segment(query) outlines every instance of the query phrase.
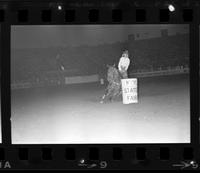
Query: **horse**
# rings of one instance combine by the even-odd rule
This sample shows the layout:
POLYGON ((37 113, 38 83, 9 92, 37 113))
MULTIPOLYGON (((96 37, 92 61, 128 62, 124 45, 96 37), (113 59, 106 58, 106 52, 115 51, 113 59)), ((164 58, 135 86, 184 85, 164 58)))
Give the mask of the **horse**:
POLYGON ((115 64, 113 65, 107 65, 108 70, 107 73, 107 77, 108 85, 106 89, 105 94, 103 95, 100 103, 104 103, 106 101, 104 100, 109 100, 111 102, 117 97, 121 95, 122 94, 121 81, 122 77, 120 73, 116 67, 115 68, 115 64))

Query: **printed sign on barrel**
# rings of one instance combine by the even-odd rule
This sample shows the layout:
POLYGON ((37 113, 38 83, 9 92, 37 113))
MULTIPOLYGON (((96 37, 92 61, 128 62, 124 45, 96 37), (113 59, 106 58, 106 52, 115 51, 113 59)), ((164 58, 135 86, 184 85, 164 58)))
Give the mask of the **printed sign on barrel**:
POLYGON ((138 94, 137 85, 138 81, 137 83, 137 78, 131 78, 127 79, 123 79, 121 80, 122 86, 122 90, 123 104, 138 103, 138 94))

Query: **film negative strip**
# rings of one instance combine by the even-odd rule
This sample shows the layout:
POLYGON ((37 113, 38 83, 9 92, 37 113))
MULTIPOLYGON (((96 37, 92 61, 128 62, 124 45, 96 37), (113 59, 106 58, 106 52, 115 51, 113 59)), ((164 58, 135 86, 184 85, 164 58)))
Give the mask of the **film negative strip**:
POLYGON ((196 0, 105 0, 52 1, 48 0, 33 1, 29 0, 5 0, 0 2, 0 21, 1 93, 0 170, 13 169, 105 170, 157 170, 161 169, 174 170, 200 170, 199 80, 200 76, 199 66, 200 14, 200 2, 196 0))

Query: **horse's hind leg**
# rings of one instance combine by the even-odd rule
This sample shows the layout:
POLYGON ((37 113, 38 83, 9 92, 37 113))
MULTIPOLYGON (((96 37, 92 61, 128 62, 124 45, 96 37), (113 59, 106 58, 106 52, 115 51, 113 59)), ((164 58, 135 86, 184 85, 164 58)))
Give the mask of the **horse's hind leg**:
POLYGON ((120 87, 118 88, 116 88, 113 94, 113 98, 117 98, 118 100, 118 98, 122 93, 122 91, 120 87))
POLYGON ((108 98, 110 102, 113 102, 116 96, 115 88, 114 90, 112 87, 112 91, 111 89, 108 95, 108 98))

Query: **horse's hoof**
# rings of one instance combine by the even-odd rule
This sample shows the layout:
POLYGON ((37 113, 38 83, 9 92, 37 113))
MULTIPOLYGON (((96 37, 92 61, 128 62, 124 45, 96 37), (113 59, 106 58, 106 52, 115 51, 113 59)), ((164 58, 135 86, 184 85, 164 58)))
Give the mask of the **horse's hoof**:
POLYGON ((102 104, 105 102, 101 101, 99 102, 102 104))

